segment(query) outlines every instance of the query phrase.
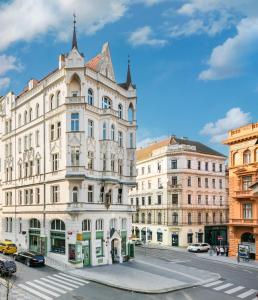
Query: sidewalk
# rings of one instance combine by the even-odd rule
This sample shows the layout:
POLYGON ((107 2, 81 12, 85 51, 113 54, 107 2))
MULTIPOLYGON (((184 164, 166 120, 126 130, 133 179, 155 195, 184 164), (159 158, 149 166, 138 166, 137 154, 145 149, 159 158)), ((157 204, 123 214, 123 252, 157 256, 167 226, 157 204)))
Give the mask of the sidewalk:
POLYGON ((175 262, 168 263, 154 258, 147 258, 139 255, 138 258, 133 261, 121 264, 117 264, 90 268, 77 269, 68 271, 68 273, 92 281, 113 287, 134 292, 151 294, 164 293, 172 291, 200 285, 214 281, 219 279, 221 275, 178 264, 175 262))
POLYGON ((216 254, 211 256, 210 257, 209 253, 203 253, 195 255, 199 258, 215 261, 223 263, 231 264, 241 266, 258 269, 258 262, 253 260, 249 260, 249 262, 244 262, 242 261, 238 263, 236 257, 235 257, 217 256, 216 254))

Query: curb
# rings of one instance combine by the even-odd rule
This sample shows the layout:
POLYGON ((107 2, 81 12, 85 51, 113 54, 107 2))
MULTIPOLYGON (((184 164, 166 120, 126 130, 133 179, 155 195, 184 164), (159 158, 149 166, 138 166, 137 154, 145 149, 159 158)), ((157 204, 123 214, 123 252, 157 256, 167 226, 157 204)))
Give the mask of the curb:
POLYGON ((215 274, 212 278, 193 283, 188 284, 184 284, 180 286, 168 288, 165 288, 157 290, 148 290, 133 288, 126 287, 118 285, 104 281, 90 278, 90 277, 72 273, 68 272, 70 273, 67 274, 76 276, 79 278, 83 279, 110 287, 112 287, 121 290, 138 293, 143 294, 162 294, 171 292, 200 286, 211 282, 216 281, 222 277, 217 273, 213 273, 215 274))

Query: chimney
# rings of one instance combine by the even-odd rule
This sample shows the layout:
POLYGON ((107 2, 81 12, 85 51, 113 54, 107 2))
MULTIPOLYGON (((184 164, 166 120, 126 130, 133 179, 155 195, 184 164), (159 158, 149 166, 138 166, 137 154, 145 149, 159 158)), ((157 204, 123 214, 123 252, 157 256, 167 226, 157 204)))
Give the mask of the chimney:
POLYGON ((59 68, 60 70, 63 66, 64 68, 65 62, 65 58, 64 54, 60 54, 59 57, 59 68))
POLYGON ((37 80, 36 79, 32 79, 28 82, 28 86, 29 90, 33 89, 37 84, 37 80))

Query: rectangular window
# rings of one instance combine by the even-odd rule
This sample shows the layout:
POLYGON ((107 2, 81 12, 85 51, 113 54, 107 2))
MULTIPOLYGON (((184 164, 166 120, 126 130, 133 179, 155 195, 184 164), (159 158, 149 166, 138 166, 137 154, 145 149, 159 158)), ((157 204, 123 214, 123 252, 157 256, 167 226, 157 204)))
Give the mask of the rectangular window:
POLYGON ((59 156, 57 152, 56 154, 52 154, 52 172, 54 172, 58 170, 59 165, 58 161, 59 163, 59 156))
POLYGON ((118 143, 119 147, 123 147, 123 133, 120 131, 118 131, 118 143))
POLYGON ((191 187, 191 177, 188 177, 187 182, 188 187, 191 187))
POLYGON ((148 189, 151 189, 151 182, 152 181, 148 180, 148 189))
POLYGON ((191 169, 191 160, 187 160, 187 168, 190 169, 191 169))
POLYGON ((25 205, 28 205, 29 201, 29 190, 27 189, 26 188, 24 192, 25 196, 24 194, 25 205))
POLYGON ((118 162, 118 173, 121 177, 123 174, 123 163, 122 159, 119 159, 118 162))
POLYGON ((198 195, 198 203, 200 206, 201 202, 201 195, 198 195))
POLYGON ((30 161, 29 164, 29 176, 33 176, 33 161, 30 161))
POLYGON ((40 175, 40 159, 36 159, 36 175, 40 175))
POLYGON ((19 199, 19 205, 22 205, 22 191, 20 190, 18 195, 19 199))
POLYGON ((27 150, 27 136, 25 134, 24 139, 24 150, 27 150))
POLYGON ((93 170, 94 168, 94 153, 92 151, 88 151, 88 170, 93 170))
POLYGON ((212 163, 212 171, 215 172, 216 172, 216 167, 215 163, 212 163))
POLYGON ((205 171, 208 171, 208 162, 205 162, 205 171))
POLYGON ((141 174, 144 175, 145 168, 143 166, 141 169, 141 174))
POLYGON ((201 187, 201 179, 202 178, 198 177, 198 187, 201 187))
POLYGON ((148 196, 148 205, 151 205, 151 196, 148 196))
POLYGON ((79 131, 79 113, 72 113, 71 116, 71 131, 79 131))
POLYGON ((205 196, 205 202, 207 206, 209 203, 208 199, 208 195, 205 196))
POLYGON ((129 145, 130 143, 130 148, 134 148, 134 135, 131 131, 130 133, 130 141, 129 145))
POLYGON ((188 204, 191 204, 191 194, 188 194, 188 204))
POLYGON ((122 204, 123 193, 123 189, 121 188, 119 188, 118 191, 118 204, 122 204))
POLYGON ((242 188, 245 192, 246 191, 250 188, 249 187, 252 183, 252 176, 243 176, 242 179, 242 188))
POLYGON ((160 173, 161 171, 161 167, 162 169, 161 164, 161 162, 158 162, 157 165, 157 172, 160 173))
MULTIPOLYGON (((115 154, 111 154, 111 171, 114 172, 115 172, 115 154)), ((131 174, 130 172, 130 176, 133 176, 131 174)))
POLYGON ((58 122, 57 125, 57 138, 58 140, 61 136, 61 122, 58 122))
POLYGON ((171 160, 171 169, 177 169, 177 160, 171 160))
POLYGON ((19 138, 18 141, 18 151, 20 154, 22 150, 21 149, 21 138, 19 138))
POLYGON ((80 164, 80 149, 77 147, 72 146, 71 149, 71 162, 72 166, 79 166, 80 164))
POLYGON ((93 203, 93 185, 88 185, 88 201, 89 203, 93 203))
POLYGON ((161 189, 163 188, 162 181, 162 179, 160 178, 158 178, 158 188, 161 189))
POLYGON ((216 187, 215 183, 215 179, 212 179, 212 186, 215 190, 216 187))
POLYGON ((39 147, 39 130, 36 130, 35 137, 35 143, 36 147, 39 147))
POLYGON ((177 176, 172 176, 171 181, 172 188, 173 187, 177 186, 177 176))
POLYGON ((131 177, 134 176, 134 161, 132 160, 130 160, 130 175, 131 177))
POLYGON ((39 204, 40 202, 40 189, 38 188, 36 188, 35 198, 36 204, 39 204))
POLYGON ((55 186, 51 186, 51 194, 52 202, 55 203, 59 202, 59 186, 57 185, 53 185, 55 186))
POLYGON ((145 197, 142 197, 142 205, 145 205, 145 197))
POLYGON ((252 204, 246 203, 247 204, 243 204, 243 218, 246 219, 252 219, 252 204))
POLYGON ((106 155, 104 152, 103 157, 103 171, 106 171, 107 162, 106 161, 106 155))
POLYGON ((151 172, 151 167, 152 166, 148 165, 148 174, 152 173, 151 172))
POLYGON ((29 203, 32 204, 33 204, 33 189, 30 189, 29 192, 29 203))
POLYGON ((178 205, 178 194, 172 194, 172 205, 178 205))
POLYGON ((28 177, 29 173, 29 163, 27 162, 25 162, 25 177, 28 177))
POLYGON ((222 172, 223 170, 222 164, 220 164, 219 167, 219 172, 222 172))
POLYGON ((224 197, 220 196, 220 206, 224 205, 223 204, 223 198, 224 197))
POLYGON ((222 189, 223 188, 222 179, 219 179, 219 188, 222 189))
POLYGON ((94 138, 94 122, 92 120, 88 120, 88 137, 90 138, 94 138))
POLYGON ((51 124, 50 129, 50 140, 53 141, 55 137, 55 128, 54 124, 51 124))
POLYGON ((198 161, 198 170, 201 170, 201 161, 198 161))
POLYGON ((208 188, 208 178, 205 178, 205 188, 208 188))
POLYGON ((162 202, 162 195, 158 195, 157 198, 159 206, 162 202))

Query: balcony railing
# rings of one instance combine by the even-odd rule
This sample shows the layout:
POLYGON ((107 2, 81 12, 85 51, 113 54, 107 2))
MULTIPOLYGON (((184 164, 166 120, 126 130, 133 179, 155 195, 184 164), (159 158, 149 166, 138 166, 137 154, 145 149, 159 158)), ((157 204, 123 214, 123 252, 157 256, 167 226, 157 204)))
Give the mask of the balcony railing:
POLYGON ((65 102, 67 104, 76 104, 85 103, 85 97, 83 96, 78 96, 74 97, 66 97, 65 102))
POLYGON ((230 222, 229 223, 233 225, 248 225, 246 226, 254 225, 258 225, 258 219, 230 219, 230 222))
POLYGON ((182 190, 182 184, 174 184, 170 182, 168 184, 168 190, 174 190, 172 191, 177 190, 182 190))
POLYGON ((254 197, 254 192, 251 190, 239 190, 234 192, 234 197, 237 198, 249 198, 254 197))

